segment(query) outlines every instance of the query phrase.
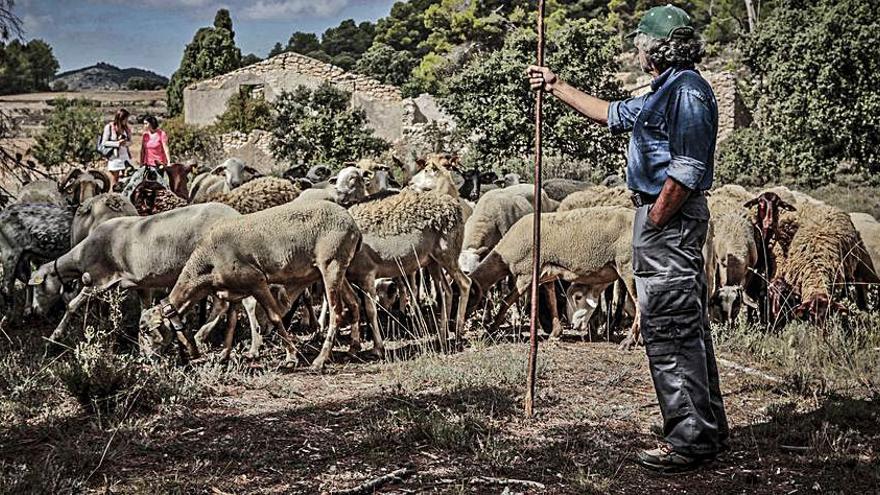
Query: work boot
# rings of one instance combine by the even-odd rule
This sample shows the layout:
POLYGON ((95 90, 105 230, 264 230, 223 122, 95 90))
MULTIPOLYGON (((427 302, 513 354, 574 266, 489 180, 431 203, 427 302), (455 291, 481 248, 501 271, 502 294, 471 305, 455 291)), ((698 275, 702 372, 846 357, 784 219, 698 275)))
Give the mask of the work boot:
MULTIPOLYGON (((663 424, 658 422, 652 424, 649 429, 651 434, 655 436, 658 440, 662 441, 665 437, 663 424)), ((729 442, 729 435, 723 435, 719 440, 719 453, 725 452, 730 449, 729 442)))
POLYGON ((693 457, 674 452, 667 444, 663 444, 656 448, 639 452, 636 459, 639 464, 649 469, 663 473, 677 473, 689 471, 695 469, 701 465, 706 459, 705 457, 693 457))

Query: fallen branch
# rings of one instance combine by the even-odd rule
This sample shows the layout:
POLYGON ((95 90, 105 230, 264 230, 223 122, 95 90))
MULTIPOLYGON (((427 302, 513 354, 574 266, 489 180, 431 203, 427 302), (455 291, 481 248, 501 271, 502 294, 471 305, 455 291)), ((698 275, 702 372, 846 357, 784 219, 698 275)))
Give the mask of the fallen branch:
POLYGON ((404 477, 415 473, 415 468, 401 468, 370 480, 358 486, 348 489, 334 490, 329 493, 332 495, 356 495, 373 493, 379 488, 387 484, 394 482, 402 482, 404 477))
POLYGON ((539 490, 543 490, 546 488, 544 484, 536 481, 505 478, 498 478, 482 476, 478 476, 470 479, 470 484, 475 485, 501 485, 499 486, 515 485, 539 490))
POLYGON ((784 380, 780 378, 741 364, 721 358, 717 358, 717 362, 722 365, 743 373, 759 377, 765 380, 776 383, 780 383, 784 380))

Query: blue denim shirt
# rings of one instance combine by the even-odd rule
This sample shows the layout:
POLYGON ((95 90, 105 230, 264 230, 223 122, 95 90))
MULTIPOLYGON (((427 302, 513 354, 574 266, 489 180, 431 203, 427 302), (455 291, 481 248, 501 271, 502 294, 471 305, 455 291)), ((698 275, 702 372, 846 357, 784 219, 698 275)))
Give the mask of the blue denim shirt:
POLYGON ((710 189, 712 185, 718 120, 717 104, 711 86, 696 70, 669 68, 651 82, 652 91, 645 95, 611 103, 609 109, 608 124, 613 135, 633 131, 628 147, 627 184, 629 189, 651 195, 659 194, 667 177, 673 178, 688 189, 702 191, 710 189))

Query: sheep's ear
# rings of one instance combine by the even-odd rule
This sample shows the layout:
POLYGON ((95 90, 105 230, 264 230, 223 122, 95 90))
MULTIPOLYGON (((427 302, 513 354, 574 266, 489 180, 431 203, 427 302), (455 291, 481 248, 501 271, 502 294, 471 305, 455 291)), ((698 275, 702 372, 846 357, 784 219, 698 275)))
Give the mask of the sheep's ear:
POLYGON ((245 166, 243 170, 251 174, 256 177, 258 177, 262 175, 258 170, 252 167, 248 166, 245 166))
POLYGON ((427 164, 427 162, 425 158, 417 158, 416 161, 417 168, 420 170, 424 168, 427 164))
POLYGON ((305 178, 296 178, 291 181, 295 184, 301 189, 303 190, 311 188, 313 185, 311 181, 305 178))
POLYGON ((743 207, 747 208, 751 208, 757 205, 761 199, 760 197, 757 197, 750 200, 743 204, 743 207))
POLYGON ((475 252, 477 255, 482 257, 485 254, 489 251, 489 248, 485 246, 481 246, 475 250, 475 252))
POLYGON ((328 181, 331 184, 336 184, 338 177, 339 176, 334 175, 329 178, 328 181))
POLYGON ((225 166, 221 165, 214 168, 210 171, 210 174, 217 175, 221 175, 225 174, 226 170, 225 166))
POLYGON ((792 205, 784 201, 780 200, 777 205, 782 209, 786 210, 787 211, 796 211, 796 208, 792 205))

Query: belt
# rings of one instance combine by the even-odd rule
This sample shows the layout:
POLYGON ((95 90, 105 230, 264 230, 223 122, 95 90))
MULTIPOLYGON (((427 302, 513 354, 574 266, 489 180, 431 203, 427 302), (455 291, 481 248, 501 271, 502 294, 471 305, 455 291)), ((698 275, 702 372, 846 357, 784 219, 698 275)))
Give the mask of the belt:
POLYGON ((651 195, 639 192, 634 192, 630 198, 634 206, 637 208, 647 205, 652 204, 657 201, 658 195, 651 195))
MULTIPOLYGON (((650 195, 645 193, 634 191, 630 198, 634 206, 637 208, 655 203, 660 195, 650 195)), ((707 191, 697 191, 693 194, 700 196, 708 196, 707 191)))

